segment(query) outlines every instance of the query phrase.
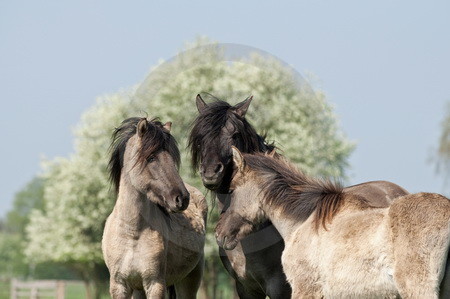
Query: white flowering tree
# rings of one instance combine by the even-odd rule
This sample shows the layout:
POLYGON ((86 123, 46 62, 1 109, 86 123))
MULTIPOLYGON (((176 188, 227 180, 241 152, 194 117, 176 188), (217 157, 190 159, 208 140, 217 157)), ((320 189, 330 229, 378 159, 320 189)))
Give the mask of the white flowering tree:
MULTIPOLYGON (((137 116, 160 117, 162 122, 173 121, 172 133, 178 141, 182 157, 181 175, 187 181, 204 190, 197 175, 191 171, 188 152, 186 146, 190 125, 196 116, 195 97, 198 92, 208 92, 234 104, 251 94, 255 97, 247 116, 258 132, 267 132, 268 140, 274 140, 286 156, 306 171, 315 175, 344 177, 348 157, 354 147, 340 132, 333 110, 322 92, 313 90, 290 68, 273 58, 257 53, 231 59, 227 58, 225 49, 218 44, 206 45, 208 41, 200 40, 171 60, 158 64, 141 84, 128 90, 98 99, 95 105, 83 115, 75 133, 75 152, 70 158, 59 158, 47 163, 45 168, 44 211, 34 211, 27 231, 29 240, 26 254, 31 261, 55 261, 70 264, 83 270, 87 280, 98 278, 89 275, 102 264, 100 241, 105 220, 112 209, 115 200, 106 171, 111 132, 126 117, 137 116)), ((209 232, 206 250, 208 271, 205 271, 205 295, 217 296, 217 283, 227 275, 217 273, 222 271, 217 258, 215 239, 209 232)))

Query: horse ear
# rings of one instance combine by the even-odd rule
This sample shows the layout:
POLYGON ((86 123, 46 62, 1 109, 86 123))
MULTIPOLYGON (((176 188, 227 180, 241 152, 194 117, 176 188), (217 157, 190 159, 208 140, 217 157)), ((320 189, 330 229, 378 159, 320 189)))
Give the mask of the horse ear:
POLYGON ((253 98, 253 96, 250 96, 242 102, 237 104, 234 106, 236 114, 242 117, 244 117, 251 102, 253 98))
POLYGON ((146 133, 148 129, 148 125, 147 120, 146 118, 142 118, 137 125, 137 132, 139 137, 141 137, 146 133))
POLYGON ((204 101, 200 95, 199 93, 196 98, 196 105, 199 113, 202 113, 207 107, 206 103, 204 101))
POLYGON ((268 154, 269 157, 274 158, 276 154, 276 149, 275 148, 271 150, 268 154))
POLYGON ((169 132, 169 134, 171 130, 172 122, 168 121, 170 122, 166 122, 163 126, 163 128, 169 132))
POLYGON ((245 162, 243 157, 241 153, 236 147, 232 146, 233 162, 234 164, 240 172, 243 171, 243 170, 245 166, 245 162))

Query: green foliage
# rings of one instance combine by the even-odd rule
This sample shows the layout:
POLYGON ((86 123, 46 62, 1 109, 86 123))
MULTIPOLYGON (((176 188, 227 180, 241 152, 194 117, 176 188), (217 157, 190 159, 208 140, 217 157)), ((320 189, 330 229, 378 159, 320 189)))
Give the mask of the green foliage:
POLYGON ((13 203, 13 208, 7 215, 5 222, 0 230, 0 278, 8 279, 13 277, 41 279, 73 279, 78 277, 64 265, 50 261, 42 263, 37 263, 27 260, 24 253, 26 244, 25 229, 30 220, 30 215, 33 210, 38 211, 42 211, 44 207, 43 190, 44 186, 44 182, 43 178, 35 177, 22 189, 15 195, 13 203))
MULTIPOLYGON (((186 147, 190 125, 196 116, 195 97, 198 92, 209 92, 234 104, 251 94, 255 97, 248 113, 249 121, 261 132, 266 131, 269 139, 275 140, 286 156, 313 175, 344 177, 348 157, 353 148, 340 131, 332 108, 327 102, 323 93, 310 89, 306 83, 298 79, 293 71, 276 60, 255 53, 232 63, 228 62, 220 45, 204 46, 208 41, 200 40, 173 59, 154 68, 146 79, 139 86, 111 95, 100 97, 94 106, 85 113, 75 131, 75 153, 68 158, 59 158, 46 163, 44 193, 45 211, 36 210, 32 213, 31 222, 27 229, 29 241, 26 251, 27 258, 36 262, 49 261, 82 265, 87 269, 94 269, 93 265, 102 264, 100 243, 104 222, 113 207, 115 199, 111 190, 106 170, 111 132, 126 117, 137 116, 160 117, 161 121, 173 121, 172 133, 179 142, 183 165, 180 171, 186 181, 204 190, 197 175, 190 168, 189 156, 186 147)), ((210 223, 206 247, 207 267, 205 278, 207 286, 229 279, 224 273, 217 257, 217 247, 212 232, 214 224, 210 223)))
POLYGON ((2 232, 4 233, 0 233, 0 278, 8 278, 16 276, 21 276, 28 271, 28 265, 24 262, 25 258, 23 253, 24 241, 18 233, 6 233, 2 232))
POLYGON ((42 178, 35 177, 20 191, 16 194, 13 203, 13 209, 7 214, 6 219, 6 225, 8 230, 13 232, 20 233, 22 236, 25 232, 25 228, 29 222, 29 218, 30 214, 33 209, 39 210, 43 210, 43 187, 44 183, 42 178))
POLYGON ((34 178, 20 191, 15 195, 13 203, 13 209, 7 214, 5 223, 0 231, 0 277, 8 278, 15 277, 24 277, 28 276, 30 268, 25 258, 24 252, 25 246, 25 228, 29 221, 30 214, 33 209, 40 210, 43 208, 43 180, 39 178, 34 178))

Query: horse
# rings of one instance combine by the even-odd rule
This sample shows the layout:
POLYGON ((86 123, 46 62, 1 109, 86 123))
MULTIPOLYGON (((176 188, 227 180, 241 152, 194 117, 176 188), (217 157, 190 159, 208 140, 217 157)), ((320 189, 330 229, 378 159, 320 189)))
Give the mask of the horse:
POLYGON ((332 181, 312 178, 305 175, 284 159, 278 159, 266 154, 243 154, 233 147, 234 174, 230 186, 232 199, 229 208, 221 217, 216 228, 216 239, 224 249, 231 250, 260 223, 269 219, 280 233, 286 243, 282 256, 283 268, 293 291, 292 298, 394 298, 399 296, 407 298, 449 298, 450 276, 448 253, 450 238, 450 200, 442 195, 431 193, 408 194, 395 199, 388 208, 374 208, 366 198, 332 181))
MULTIPOLYGON (((266 141, 265 136, 259 135, 247 120, 245 116, 252 100, 252 96, 233 106, 226 102, 219 100, 206 104, 200 95, 196 96, 196 104, 199 114, 193 123, 189 139, 189 145, 191 150, 192 166, 194 170, 199 169, 204 186, 215 193, 218 200, 220 208, 224 213, 230 204, 229 187, 233 171, 231 146, 235 146, 244 153, 270 153, 277 149, 275 145, 266 141)), ((219 251, 222 262, 228 272, 235 280, 237 292, 240 298, 256 299, 269 297, 274 298, 289 298, 292 291, 281 266, 281 255, 284 249, 284 242, 279 233, 270 222, 266 221, 249 235, 241 240, 234 250, 225 251, 219 246, 219 251)), ((373 206, 385 207, 390 205, 394 198, 408 193, 405 189, 393 183, 385 181, 375 181, 349 187, 353 192, 358 193, 370 200, 373 206)))
POLYGON ((110 273, 110 293, 112 298, 164 298, 167 290, 169 295, 184 298, 195 298, 202 278, 204 261, 205 228, 207 209, 206 201, 202 193, 193 187, 183 183, 178 171, 180 155, 175 139, 170 134, 171 122, 163 124, 156 119, 149 120, 135 117, 127 119, 114 131, 109 166, 110 177, 117 194, 117 199, 113 210, 106 222, 102 240, 102 248, 104 259, 110 273))

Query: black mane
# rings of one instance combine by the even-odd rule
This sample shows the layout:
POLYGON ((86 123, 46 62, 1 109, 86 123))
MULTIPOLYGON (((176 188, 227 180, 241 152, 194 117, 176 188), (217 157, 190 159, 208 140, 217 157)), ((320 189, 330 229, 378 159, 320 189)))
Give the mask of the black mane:
POLYGON ((209 103, 203 112, 199 114, 193 123, 192 129, 189 138, 188 146, 190 147, 192 160, 191 163, 194 170, 198 169, 200 162, 201 148, 208 145, 220 135, 222 129, 228 120, 230 120, 239 133, 242 139, 242 145, 238 146, 240 151, 245 153, 266 152, 271 152, 275 147, 273 144, 269 143, 265 140, 265 136, 258 135, 255 130, 247 121, 245 117, 241 117, 234 113, 233 112, 234 107, 222 100, 216 100, 215 102, 209 103))
MULTIPOLYGON (((147 131, 142 137, 142 146, 139 153, 138 161, 144 161, 159 151, 164 150, 170 154, 179 168, 180 161, 180 155, 176 141, 170 133, 163 128, 163 124, 156 118, 147 122, 147 131)), ((130 138, 136 134, 137 130, 137 124, 145 118, 132 117, 123 121, 119 127, 114 130, 112 137, 112 142, 110 148, 111 155, 108 166, 110 178, 115 187, 116 192, 118 192, 120 181, 121 173, 124 161, 124 154, 127 143, 130 138)))

